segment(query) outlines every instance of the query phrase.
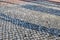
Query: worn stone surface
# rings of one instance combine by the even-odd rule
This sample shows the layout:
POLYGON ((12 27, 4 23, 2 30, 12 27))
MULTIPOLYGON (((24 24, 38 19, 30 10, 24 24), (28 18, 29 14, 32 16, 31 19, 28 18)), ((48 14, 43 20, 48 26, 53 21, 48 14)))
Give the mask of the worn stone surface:
POLYGON ((53 4, 48 2, 49 3, 43 2, 38 3, 40 2, 36 3, 38 2, 23 2, 19 4, 9 4, 5 3, 7 4, 4 3, 3 5, 0 5, 0 36, 1 34, 0 39, 6 40, 4 39, 9 40, 57 40, 55 39, 60 40, 59 35, 60 37, 60 12, 59 14, 60 10, 60 5, 53 4))

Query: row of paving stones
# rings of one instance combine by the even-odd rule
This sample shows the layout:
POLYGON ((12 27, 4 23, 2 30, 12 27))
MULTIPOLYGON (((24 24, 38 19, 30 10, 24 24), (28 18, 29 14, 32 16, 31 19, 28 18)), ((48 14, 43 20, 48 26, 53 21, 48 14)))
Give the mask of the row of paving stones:
POLYGON ((48 34, 48 33, 41 32, 29 29, 15 25, 10 23, 11 22, 5 22, 7 21, 0 20, 0 28, 2 27, 2 29, 0 29, 0 32, 1 30, 0 34, 1 32, 0 40, 48 40, 52 39, 52 40, 57 38, 53 36, 48 34))
MULTIPOLYGON (((8 22, 10 20, 12 21, 11 18, 18 19, 23 21, 23 20, 31 23, 39 25, 44 26, 48 28, 57 28, 58 29, 60 28, 60 25, 59 25, 60 24, 60 19, 59 18, 60 18, 60 16, 52 15, 51 14, 48 14, 43 12, 37 12, 37 11, 29 10, 29 9, 22 8, 21 6, 18 6, 18 5, 11 5, 9 6, 7 5, 7 6, 0 6, 0 14, 2 13, 2 14, 4 14, 11 17, 10 19, 8 17, 7 19, 5 18, 7 16, 3 17, 3 15, 2 16, 0 15, 0 24, 2 29, 1 30, 2 32, 1 32, 3 35, 0 37, 4 40, 6 39, 6 40, 56 40, 56 39, 59 39, 57 37, 53 36, 45 32, 40 32, 40 31, 32 30, 32 29, 29 29, 22 26, 22 27, 17 25, 14 25, 14 23, 12 24, 12 22, 8 22), (5 21, 3 21, 4 19, 6 19, 5 21), (6 20, 9 20, 6 22, 6 20), (1 19, 1 18, 3 18, 1 19), (3 20, 2 20, 3 19, 3 20)), ((22 23, 21 24, 22 24, 22 23)), ((30 26, 29 26, 30 27, 30 26)))

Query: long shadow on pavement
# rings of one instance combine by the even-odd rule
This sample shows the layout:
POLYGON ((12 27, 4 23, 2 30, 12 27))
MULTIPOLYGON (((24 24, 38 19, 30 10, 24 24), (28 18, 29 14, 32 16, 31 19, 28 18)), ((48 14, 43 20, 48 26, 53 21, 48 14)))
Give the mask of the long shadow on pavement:
POLYGON ((48 33, 52 35, 54 35, 58 37, 60 37, 60 29, 52 28, 47 28, 47 27, 35 24, 34 24, 24 21, 18 19, 12 18, 9 16, 2 13, 0 13, 0 20, 5 20, 3 21, 11 22, 13 24, 18 25, 18 26, 27 28, 33 30, 44 32, 48 33))
POLYGON ((22 8, 30 9, 31 10, 38 11, 46 13, 52 14, 60 16, 60 10, 52 9, 53 8, 48 8, 41 6, 39 6, 27 4, 25 5, 21 5, 22 8))

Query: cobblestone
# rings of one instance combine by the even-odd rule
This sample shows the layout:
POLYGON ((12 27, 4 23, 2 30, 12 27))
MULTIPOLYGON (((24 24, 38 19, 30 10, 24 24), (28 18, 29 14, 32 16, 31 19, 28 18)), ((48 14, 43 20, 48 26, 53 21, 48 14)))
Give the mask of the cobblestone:
MULTIPOLYGON (((22 4, 22 5, 19 4, 20 5, 15 5, 11 4, 9 5, 11 6, 7 6, 10 4, 7 5, 1 5, 0 8, 0 40, 60 40, 60 36, 59 38, 60 34, 59 36, 60 32, 60 18, 59 14, 57 15, 53 14, 49 14, 52 12, 50 10, 50 13, 48 13, 37 11, 32 10, 24 8, 21 6, 23 5, 27 5, 29 3, 27 1, 26 4, 22 4)), ((35 3, 31 3, 29 2, 30 7, 31 5, 35 5, 35 3)), ((58 8, 60 7, 55 7, 58 8)), ((41 6, 41 5, 40 4, 40 6, 41 6)), ((27 7, 28 7, 29 6, 27 6, 27 7)), ((36 9, 37 9, 37 8, 36 7, 36 9)), ((57 10, 58 10, 58 9, 57 8, 57 10)), ((42 9, 42 11, 43 11, 43 10, 42 9)), ((59 11, 60 11, 60 10, 59 9, 59 11)), ((57 13, 58 13, 58 12, 57 11, 57 13)))

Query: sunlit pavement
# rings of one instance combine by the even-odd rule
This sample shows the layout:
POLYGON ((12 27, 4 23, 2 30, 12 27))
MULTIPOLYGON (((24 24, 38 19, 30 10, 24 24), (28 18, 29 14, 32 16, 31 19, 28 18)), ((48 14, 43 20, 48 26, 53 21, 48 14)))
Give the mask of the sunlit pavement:
POLYGON ((13 4, 7 4, 7 6, 5 2, 3 5, 0 5, 0 40, 54 40, 59 39, 60 40, 59 38, 60 36, 60 5, 57 5, 46 1, 42 2, 41 1, 39 2, 35 1, 37 2, 33 1, 35 2, 23 2, 19 4, 20 3, 16 4, 11 3, 13 4))

